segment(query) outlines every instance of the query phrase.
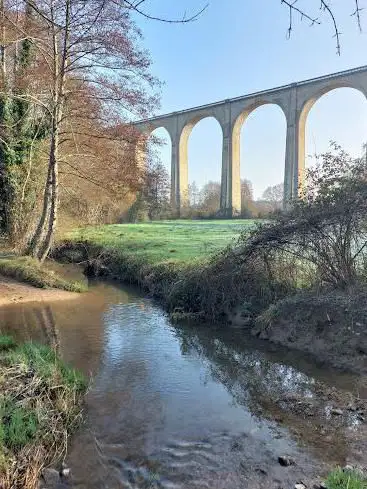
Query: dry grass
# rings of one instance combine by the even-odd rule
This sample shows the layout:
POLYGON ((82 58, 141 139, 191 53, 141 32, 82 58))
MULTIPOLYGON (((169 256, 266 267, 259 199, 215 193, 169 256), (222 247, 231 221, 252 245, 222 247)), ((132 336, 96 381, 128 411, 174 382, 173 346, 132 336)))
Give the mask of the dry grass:
POLYGON ((84 378, 77 372, 63 364, 51 348, 32 344, 12 347, 10 340, 2 340, 0 344, 0 485, 1 489, 37 489, 42 468, 56 463, 65 455, 70 434, 75 430, 82 420, 82 401, 86 386, 84 378))

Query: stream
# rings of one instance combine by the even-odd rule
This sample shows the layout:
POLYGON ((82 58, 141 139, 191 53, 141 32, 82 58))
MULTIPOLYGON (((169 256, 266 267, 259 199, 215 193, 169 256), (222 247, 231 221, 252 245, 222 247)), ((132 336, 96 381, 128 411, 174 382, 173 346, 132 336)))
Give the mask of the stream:
POLYGON ((296 483, 302 483, 308 488, 316 487, 331 467, 348 463, 367 465, 366 422, 354 406, 356 397, 367 398, 367 384, 365 379, 319 366, 311 359, 297 352, 290 352, 252 338, 239 329, 201 324, 189 325, 173 325, 160 307, 137 290, 108 283, 97 282, 92 284, 89 292, 73 300, 50 303, 16 304, 0 308, 0 332, 10 333, 20 340, 32 340, 57 346, 64 360, 91 377, 91 386, 86 398, 87 423, 72 440, 66 462, 72 473, 71 487, 78 489, 156 488, 227 489, 248 488, 293 489, 296 483), (285 468, 277 461, 280 456, 291 457, 291 465, 285 468))

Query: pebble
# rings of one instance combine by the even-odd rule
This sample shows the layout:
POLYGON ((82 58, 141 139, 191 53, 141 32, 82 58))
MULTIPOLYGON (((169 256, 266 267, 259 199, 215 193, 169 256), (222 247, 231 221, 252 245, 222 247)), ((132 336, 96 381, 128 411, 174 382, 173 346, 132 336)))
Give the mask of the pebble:
POLYGON ((343 415, 343 410, 338 408, 333 408, 331 411, 332 414, 337 415, 343 415))
POLYGON ((297 483, 296 485, 295 483, 294 489, 306 489, 306 486, 302 483, 297 483))

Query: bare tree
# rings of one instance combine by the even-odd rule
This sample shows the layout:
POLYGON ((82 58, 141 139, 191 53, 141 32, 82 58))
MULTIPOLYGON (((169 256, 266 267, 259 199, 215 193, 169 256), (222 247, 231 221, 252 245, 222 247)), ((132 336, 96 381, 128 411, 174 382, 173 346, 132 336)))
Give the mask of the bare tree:
POLYGON ((330 152, 323 154, 319 163, 307 171, 307 183, 302 198, 296 199, 288 212, 277 215, 275 219, 259 227, 245 243, 243 256, 252 260, 257 256, 266 257, 268 263, 292 256, 296 258, 298 267, 315 273, 315 279, 331 285, 344 287, 352 284, 365 273, 367 241, 366 223, 367 191, 366 168, 364 161, 355 160, 334 143, 330 152))
POLYGON ((241 179, 241 214, 244 215, 249 212, 249 208, 251 204, 253 201, 253 187, 252 182, 246 179, 241 179))
POLYGON ((200 204, 200 209, 205 212, 210 216, 214 215, 219 212, 220 206, 221 186, 220 182, 210 181, 204 185, 201 191, 200 204))
POLYGON ((273 210, 280 209, 282 205, 284 193, 284 185, 283 183, 279 183, 279 184, 272 186, 267 187, 262 196, 262 199, 270 203, 273 209, 273 210))
POLYGON ((167 212, 169 208, 169 194, 170 184, 168 172, 160 161, 153 161, 146 170, 144 176, 144 182, 142 192, 143 198, 149 219, 152 220, 159 218, 163 212, 167 212))
POLYGON ((200 191, 198 186, 194 180, 190 185, 189 183, 188 190, 190 207, 196 209, 199 204, 200 200, 200 191))

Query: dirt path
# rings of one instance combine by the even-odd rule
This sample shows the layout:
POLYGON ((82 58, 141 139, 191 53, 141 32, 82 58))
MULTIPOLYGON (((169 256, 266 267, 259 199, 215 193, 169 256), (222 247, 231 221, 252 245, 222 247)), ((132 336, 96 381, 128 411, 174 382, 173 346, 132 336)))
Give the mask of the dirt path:
POLYGON ((6 277, 0 276, 0 306, 16 303, 37 302, 63 300, 71 299, 80 297, 80 294, 56 289, 42 289, 34 287, 30 285, 21 283, 6 277))

